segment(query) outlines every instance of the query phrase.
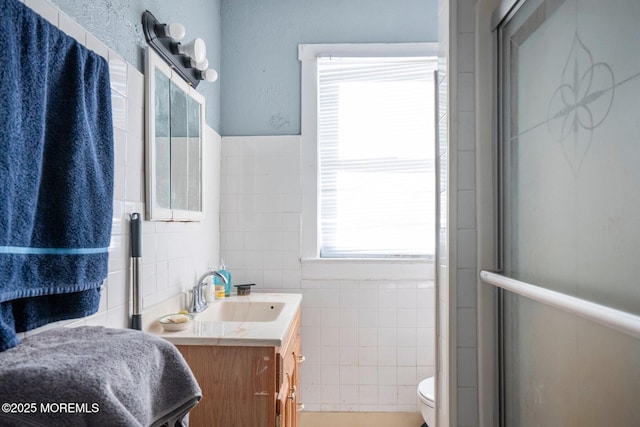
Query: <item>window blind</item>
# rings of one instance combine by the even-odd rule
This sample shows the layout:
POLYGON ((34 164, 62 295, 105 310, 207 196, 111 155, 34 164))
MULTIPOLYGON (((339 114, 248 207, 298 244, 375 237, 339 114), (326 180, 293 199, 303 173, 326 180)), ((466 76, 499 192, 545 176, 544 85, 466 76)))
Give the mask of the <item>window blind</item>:
POLYGON ((436 58, 332 58, 318 58, 318 117, 320 229, 321 233, 320 256, 326 258, 425 257, 435 254, 435 132, 433 71, 436 67, 436 58))

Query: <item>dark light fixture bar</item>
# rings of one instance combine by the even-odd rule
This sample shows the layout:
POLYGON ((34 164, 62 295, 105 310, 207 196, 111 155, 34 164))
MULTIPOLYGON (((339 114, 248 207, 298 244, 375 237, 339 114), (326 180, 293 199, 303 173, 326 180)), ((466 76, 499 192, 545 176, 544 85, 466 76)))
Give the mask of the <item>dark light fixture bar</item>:
POLYGON ((206 56, 206 47, 202 39, 197 38, 187 44, 183 45, 174 39, 174 37, 181 39, 184 35, 184 27, 179 24, 161 24, 148 10, 142 13, 142 26, 146 41, 187 83, 196 88, 202 79, 212 82, 217 79, 217 72, 212 68, 207 69, 208 63, 206 56))

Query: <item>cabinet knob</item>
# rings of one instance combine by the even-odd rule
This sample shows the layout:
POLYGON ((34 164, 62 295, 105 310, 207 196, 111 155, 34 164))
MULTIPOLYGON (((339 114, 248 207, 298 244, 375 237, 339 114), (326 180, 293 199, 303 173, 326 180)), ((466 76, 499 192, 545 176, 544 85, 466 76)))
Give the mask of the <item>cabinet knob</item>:
POLYGON ((301 403, 300 403, 296 405, 296 411, 299 412, 303 411, 305 407, 305 405, 301 403))
POLYGON ((297 361, 298 364, 302 364, 306 359, 306 357, 304 356, 298 356, 297 361))

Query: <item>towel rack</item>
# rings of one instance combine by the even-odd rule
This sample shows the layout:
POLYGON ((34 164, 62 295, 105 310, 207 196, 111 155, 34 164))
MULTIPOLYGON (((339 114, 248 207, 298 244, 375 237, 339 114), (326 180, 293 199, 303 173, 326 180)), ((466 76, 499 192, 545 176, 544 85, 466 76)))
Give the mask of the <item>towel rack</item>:
POLYGON ((619 310, 537 286, 501 275, 490 271, 482 270, 479 277, 485 282, 492 285, 545 304, 598 323, 640 339, 640 316, 635 315, 619 310))

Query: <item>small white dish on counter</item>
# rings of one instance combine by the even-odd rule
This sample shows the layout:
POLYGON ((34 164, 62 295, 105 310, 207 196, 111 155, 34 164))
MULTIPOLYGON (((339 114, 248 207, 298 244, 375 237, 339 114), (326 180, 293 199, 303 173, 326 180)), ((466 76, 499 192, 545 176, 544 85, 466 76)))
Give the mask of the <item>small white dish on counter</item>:
POLYGON ((193 316, 190 314, 185 314, 175 313, 160 317, 157 321, 163 328, 166 331, 172 332, 176 331, 180 331, 188 329, 191 325, 193 321, 193 316))

